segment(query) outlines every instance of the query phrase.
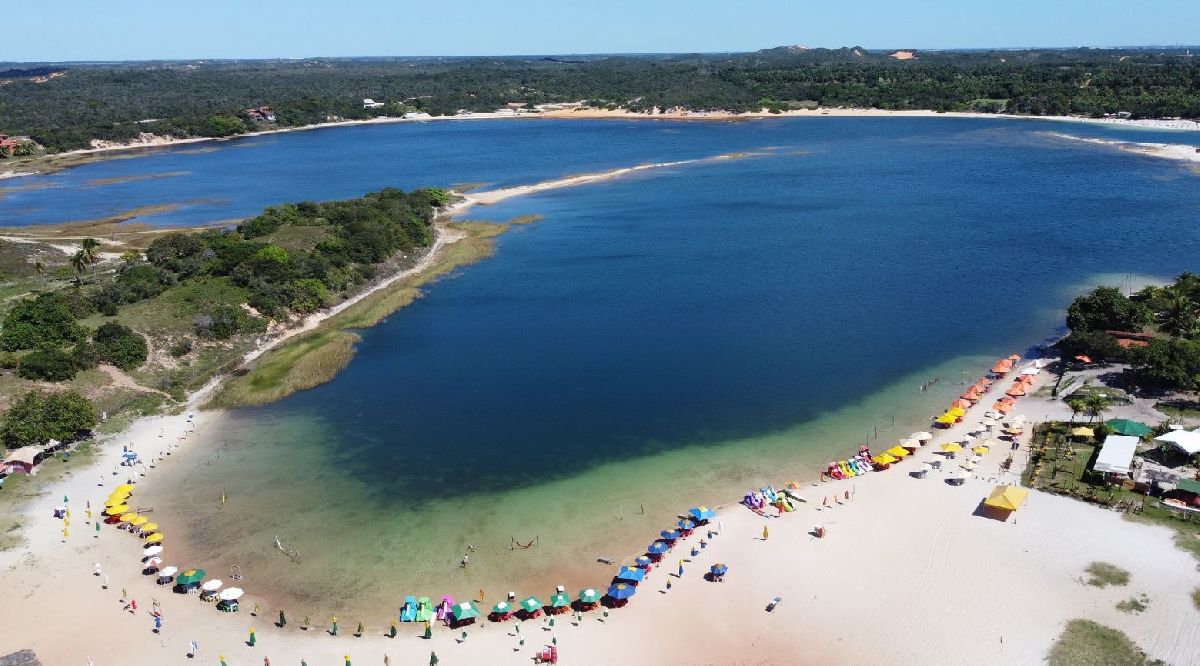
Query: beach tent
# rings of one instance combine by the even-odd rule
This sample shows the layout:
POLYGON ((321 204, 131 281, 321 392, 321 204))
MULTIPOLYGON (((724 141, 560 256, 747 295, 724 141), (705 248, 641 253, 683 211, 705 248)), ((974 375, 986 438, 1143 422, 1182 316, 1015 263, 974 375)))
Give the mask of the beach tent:
POLYGON ((1024 503, 1028 495, 1028 491, 1018 486, 997 486, 985 501, 985 505, 995 508, 1010 511, 1015 511, 1024 503))
POLYGON ((1110 435, 1105 441, 1097 457, 1096 462, 1093 467, 1094 471, 1121 474, 1128 474, 1136 447, 1140 441, 1138 437, 1121 435, 1110 435))
POLYGON ((1094 431, 1092 428, 1084 427, 1076 427, 1071 430, 1070 433, 1073 437, 1084 437, 1089 438, 1094 437, 1094 431))
POLYGON ((1125 435, 1139 437, 1143 437, 1152 433, 1152 429, 1148 426, 1140 422, 1128 419, 1113 419, 1106 422, 1106 426, 1114 432, 1120 435, 1125 435))
POLYGON ((715 512, 704 506, 690 508, 689 513, 693 519, 699 523, 709 520, 715 517, 715 512))
POLYGON ((1155 438, 1155 441, 1172 444, 1176 448, 1190 456, 1200 452, 1200 430, 1193 431, 1181 430, 1175 430, 1155 438))

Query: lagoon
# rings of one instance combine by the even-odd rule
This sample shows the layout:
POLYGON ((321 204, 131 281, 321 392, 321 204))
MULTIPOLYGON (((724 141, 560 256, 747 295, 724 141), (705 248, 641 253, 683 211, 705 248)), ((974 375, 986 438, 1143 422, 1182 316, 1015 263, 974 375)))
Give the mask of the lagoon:
POLYGON ((172 537, 172 555, 219 572, 237 563, 249 589, 300 613, 391 610, 408 594, 547 593, 553 584, 603 585, 611 571, 595 558, 635 556, 675 513, 697 503, 732 502, 754 483, 814 480, 823 461, 918 430, 997 355, 1020 352, 1054 334, 1073 294, 1099 281, 1121 284, 1193 270, 1200 245, 1198 175, 1182 164, 1057 139, 1048 132, 1178 143, 1179 135, 1034 121, 921 118, 818 118, 719 123, 655 122, 450 122, 317 130, 175 149, 11 183, 23 188, 0 200, 7 224, 92 219, 155 204, 180 204, 139 221, 186 226, 243 216, 277 201, 355 196, 377 187, 486 183, 489 187, 530 183, 580 172, 741 152, 744 158, 673 167, 608 182, 534 195, 471 211, 470 217, 501 220, 529 213, 544 217, 500 236, 496 256, 430 286, 425 297, 364 333, 354 361, 331 382, 272 405, 231 412, 216 425, 210 443, 184 450, 140 489, 172 537), (301 553, 297 564, 273 549, 274 534, 301 553), (467 544, 478 546, 468 570, 457 566, 467 544), (157 172, 169 177, 88 185, 157 172))

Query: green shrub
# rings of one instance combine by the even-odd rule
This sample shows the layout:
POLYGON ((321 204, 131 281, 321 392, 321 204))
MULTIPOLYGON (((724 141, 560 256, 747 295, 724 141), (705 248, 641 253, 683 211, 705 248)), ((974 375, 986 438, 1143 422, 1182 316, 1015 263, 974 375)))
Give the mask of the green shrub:
POLYGON ((16 304, 5 319, 0 334, 0 349, 12 351, 70 344, 83 340, 87 335, 87 330, 76 322, 75 317, 64 301, 55 294, 42 294, 32 299, 24 299, 16 304))
POLYGON ((56 382, 73 379, 78 369, 74 359, 70 354, 57 349, 50 348, 33 351, 23 357, 20 362, 17 373, 21 377, 26 379, 56 382))
POLYGON ((14 448, 34 444, 43 444, 52 439, 67 441, 74 439, 82 432, 96 425, 96 412, 91 402, 80 394, 72 391, 53 393, 30 391, 15 402, 5 415, 0 428, 0 438, 7 447, 14 448))
POLYGON ((100 358, 109 363, 124 370, 131 370, 137 368, 145 362, 148 354, 148 349, 145 338, 128 327, 113 321, 100 326, 92 338, 98 350, 100 358))
POLYGON ((193 348, 193 343, 191 339, 186 337, 181 339, 171 346, 169 352, 173 357, 178 358, 185 356, 191 352, 193 348))

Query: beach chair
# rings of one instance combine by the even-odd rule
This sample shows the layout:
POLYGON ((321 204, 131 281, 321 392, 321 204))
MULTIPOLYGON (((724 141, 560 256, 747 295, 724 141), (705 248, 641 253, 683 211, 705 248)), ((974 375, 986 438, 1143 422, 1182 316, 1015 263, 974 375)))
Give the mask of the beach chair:
POLYGON ((535 663, 542 663, 557 664, 558 660, 557 650, 556 646, 552 646, 543 650, 536 654, 535 659, 535 663))
POLYGON ((399 618, 401 622, 412 622, 416 621, 417 610, 415 597, 409 595, 406 599, 399 618))

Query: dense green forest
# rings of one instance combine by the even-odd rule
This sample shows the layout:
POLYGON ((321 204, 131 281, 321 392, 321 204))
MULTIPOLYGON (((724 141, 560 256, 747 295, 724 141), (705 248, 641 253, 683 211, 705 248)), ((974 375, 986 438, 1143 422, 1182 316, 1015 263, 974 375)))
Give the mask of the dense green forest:
POLYGON ((181 137, 221 137, 267 127, 245 110, 270 105, 276 120, 269 126, 296 126, 336 119, 358 119, 416 111, 445 116, 463 111, 490 111, 509 103, 533 105, 587 100, 591 105, 641 111, 657 108, 742 111, 807 105, 1081 115, 1128 112, 1134 117, 1200 117, 1200 63, 1180 49, 1079 49, 1008 51, 920 52, 906 61, 863 48, 809 49, 782 47, 753 53, 658 56, 313 59, 265 61, 216 61, 0 66, 0 133, 30 136, 51 152, 87 147, 92 139, 126 141, 144 132, 181 137), (380 108, 363 109, 364 97, 386 103, 380 108))

